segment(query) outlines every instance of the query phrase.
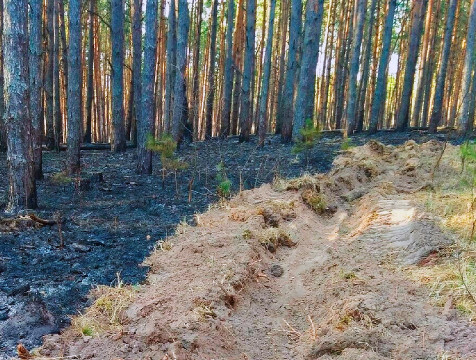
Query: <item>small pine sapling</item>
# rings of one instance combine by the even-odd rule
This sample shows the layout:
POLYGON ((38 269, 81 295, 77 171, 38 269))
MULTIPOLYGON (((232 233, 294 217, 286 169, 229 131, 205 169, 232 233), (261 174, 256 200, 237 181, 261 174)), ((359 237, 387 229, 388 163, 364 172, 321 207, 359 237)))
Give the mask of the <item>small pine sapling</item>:
POLYGON ((227 175, 225 165, 223 161, 221 161, 217 166, 216 168, 217 172, 217 179, 219 183, 217 187, 217 194, 218 194, 220 198, 225 199, 230 197, 231 195, 231 188, 232 184, 227 175))
POLYGON ((308 167, 309 161, 309 151, 315 146, 316 142, 321 138, 322 132, 319 125, 315 125, 312 119, 307 119, 304 126, 300 131, 301 136, 296 140, 295 144, 292 149, 292 154, 297 154, 304 153, 306 157, 306 163, 308 167))
POLYGON ((176 192, 178 195, 178 190, 177 171, 185 170, 188 166, 188 164, 177 157, 175 153, 177 148, 177 142, 174 141, 172 136, 168 134, 164 134, 158 140, 151 135, 148 136, 146 145, 147 149, 153 152, 159 153, 162 165, 162 183, 163 189, 165 186, 165 178, 167 172, 174 172, 176 192))

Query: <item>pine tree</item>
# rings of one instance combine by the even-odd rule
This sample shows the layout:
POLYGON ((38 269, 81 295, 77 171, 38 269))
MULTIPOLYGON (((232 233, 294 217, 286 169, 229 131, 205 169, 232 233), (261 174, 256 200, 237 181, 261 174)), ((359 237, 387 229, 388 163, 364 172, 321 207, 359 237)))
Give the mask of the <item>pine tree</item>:
MULTIPOLYGON (((112 114, 113 136, 112 151, 117 152, 121 152, 126 150, 124 106, 123 102, 124 100, 124 0, 111 0, 111 36, 112 58, 112 114)), ((70 82, 72 81, 70 72, 70 82)))
POLYGON ((24 209, 37 208, 36 185, 34 171, 34 162, 31 135, 31 128, 28 53, 28 14, 26 10, 28 6, 27 0, 4 0, 4 61, 5 83, 5 125, 7 133, 7 156, 9 187, 9 197, 6 211, 13 214, 24 209))
POLYGON ((137 172, 140 174, 152 174, 152 152, 146 148, 147 136, 153 136, 154 132, 155 115, 154 108, 154 89, 156 56, 157 52, 157 22, 158 0, 147 0, 146 5, 146 17, 145 22, 146 30, 144 52, 144 58, 148 60, 144 62, 144 66, 142 74, 142 108, 140 112, 141 116, 138 118, 137 135, 137 149, 138 155, 137 172))
POLYGON ((226 55, 224 75, 223 86, 224 86, 223 105, 221 122, 220 131, 220 135, 224 137, 228 136, 230 131, 230 125, 232 102, 233 83, 234 73, 235 75, 233 64, 233 42, 234 20, 234 9, 235 5, 234 0, 228 0, 227 15, 226 45, 226 55))
POLYGON ((67 173, 72 174, 77 174, 80 170, 80 154, 82 111, 82 82, 81 59, 81 0, 70 0, 68 17, 69 21, 69 42, 68 65, 68 75, 69 73, 67 106, 68 110, 67 165, 67 173))
POLYGON ((320 38, 323 14, 324 6, 324 0, 308 0, 306 8, 306 17, 304 25, 304 32, 302 58, 299 81, 296 98, 294 113, 292 136, 295 140, 300 137, 301 130, 308 120, 313 121, 315 92, 316 74, 316 69, 318 61, 320 38))

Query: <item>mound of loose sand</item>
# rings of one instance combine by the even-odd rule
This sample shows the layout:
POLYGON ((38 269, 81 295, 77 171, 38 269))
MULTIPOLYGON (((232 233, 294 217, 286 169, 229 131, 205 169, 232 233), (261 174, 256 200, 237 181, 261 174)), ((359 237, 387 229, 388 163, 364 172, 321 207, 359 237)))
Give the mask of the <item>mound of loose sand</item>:
POLYGON ((424 213, 412 204, 412 192, 431 187, 432 174, 444 145, 434 141, 419 146, 412 141, 396 148, 372 142, 342 153, 329 174, 303 177, 243 192, 227 203, 218 205, 196 218, 197 227, 180 227, 177 235, 160 246, 146 261, 151 269, 145 284, 128 292, 128 304, 115 308, 120 291, 112 291, 110 299, 104 297, 62 334, 48 337, 38 353, 45 357, 76 356, 81 359, 211 359, 444 359, 449 353, 464 359, 476 359, 476 328, 457 316, 451 308, 439 308, 429 305, 427 289, 409 279, 400 266, 411 264, 416 266, 429 255, 449 245, 449 241, 424 213), (96 331, 87 323, 94 321, 115 322, 96 331))

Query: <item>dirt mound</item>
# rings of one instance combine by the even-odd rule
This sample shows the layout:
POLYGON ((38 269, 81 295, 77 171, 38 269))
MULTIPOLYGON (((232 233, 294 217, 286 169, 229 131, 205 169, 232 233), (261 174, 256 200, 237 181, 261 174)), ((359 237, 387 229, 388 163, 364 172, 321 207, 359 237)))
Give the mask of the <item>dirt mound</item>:
POLYGON ((413 142, 397 147, 372 142, 345 152, 334 162, 334 169, 327 175, 309 176, 241 193, 229 202, 216 205, 205 214, 196 215, 196 227, 181 226, 176 236, 159 245, 146 262, 151 268, 145 285, 127 290, 130 302, 127 306, 116 307, 115 295, 122 291, 113 291, 110 298, 102 296, 93 305, 94 311, 73 322, 80 325, 66 330, 62 335, 50 336, 37 352, 43 356, 76 356, 81 359, 407 359, 445 359, 451 354, 466 359, 476 359, 476 328, 458 317, 454 310, 432 307, 428 301, 428 290, 410 279, 400 267, 405 264, 417 264, 429 254, 448 245, 449 241, 411 201, 412 192, 431 185, 432 173, 443 147, 439 142, 430 142, 420 146, 413 142), (99 318, 112 323, 100 329, 90 325, 99 318))

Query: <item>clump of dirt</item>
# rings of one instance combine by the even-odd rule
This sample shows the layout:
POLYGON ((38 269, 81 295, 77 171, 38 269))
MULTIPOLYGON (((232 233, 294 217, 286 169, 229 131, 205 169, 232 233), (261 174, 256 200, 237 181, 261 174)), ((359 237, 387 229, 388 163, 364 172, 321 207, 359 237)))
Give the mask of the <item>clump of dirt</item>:
POLYGON ((159 246, 145 262, 150 268, 146 284, 135 290, 133 300, 121 313, 121 328, 95 336, 69 331, 46 338, 44 345, 36 352, 42 356, 76 356, 87 359, 325 359, 433 359, 457 356, 463 359, 474 359, 476 355, 476 327, 454 314, 429 304, 429 290, 409 278, 402 265, 419 263, 426 255, 448 245, 448 241, 428 216, 412 203, 412 192, 431 184, 431 174, 443 145, 437 141, 421 145, 411 142, 395 147, 371 142, 362 147, 343 152, 328 175, 317 175, 247 191, 197 217, 195 227, 186 226, 165 246, 159 246), (314 196, 320 196, 333 206, 333 212, 323 213, 312 205, 314 196), (275 245, 274 253, 262 245, 263 239, 275 245))

